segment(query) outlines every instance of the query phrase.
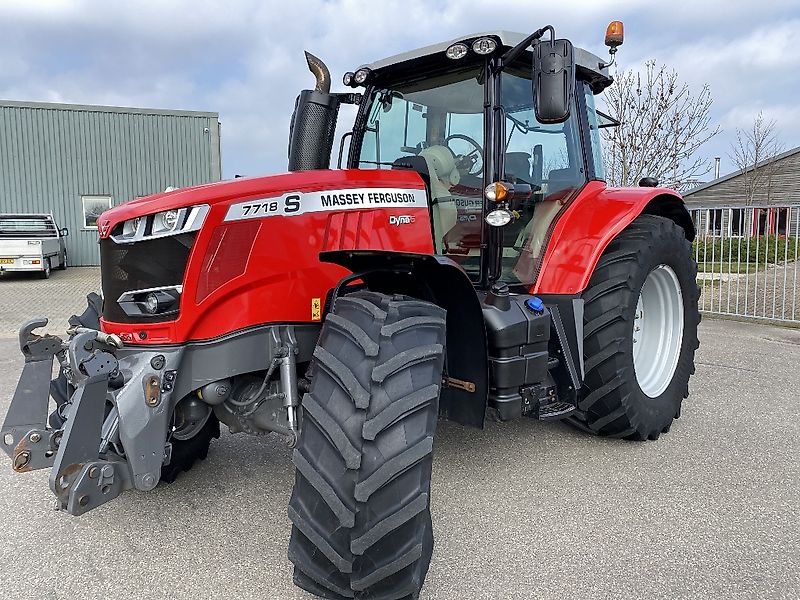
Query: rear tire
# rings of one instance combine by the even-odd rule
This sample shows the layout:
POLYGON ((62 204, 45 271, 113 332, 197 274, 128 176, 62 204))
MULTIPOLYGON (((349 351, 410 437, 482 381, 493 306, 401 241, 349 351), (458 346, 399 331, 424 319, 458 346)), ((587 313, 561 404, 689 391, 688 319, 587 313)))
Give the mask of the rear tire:
POLYGON ((584 334, 585 380, 578 414, 570 420, 579 428, 599 435, 638 440, 654 440, 668 431, 674 419, 680 416, 682 400, 688 396, 688 381, 694 370, 694 355, 698 346, 697 329, 700 319, 698 308, 699 289, 696 283, 696 266, 684 230, 669 219, 651 215, 641 215, 613 240, 601 257, 584 294, 584 334), (663 311, 649 309, 648 316, 657 318, 649 329, 643 323, 641 298, 650 297, 654 285, 658 288, 655 305, 667 308, 663 311), (679 345, 670 347, 670 332, 674 332, 673 339, 680 335, 679 345), (663 318, 658 312, 673 312, 663 318), (641 348, 648 349, 641 357, 641 348))
POLYGON ((433 447, 444 358, 445 311, 435 305, 410 298, 357 291, 336 300, 335 307, 324 323, 315 354, 314 375, 309 393, 303 399, 303 427, 293 459, 296 467, 296 480, 288 510, 293 524, 288 554, 295 567, 294 584, 324 598, 417 599, 428 570, 433 548, 433 534, 430 513, 430 485, 433 447))

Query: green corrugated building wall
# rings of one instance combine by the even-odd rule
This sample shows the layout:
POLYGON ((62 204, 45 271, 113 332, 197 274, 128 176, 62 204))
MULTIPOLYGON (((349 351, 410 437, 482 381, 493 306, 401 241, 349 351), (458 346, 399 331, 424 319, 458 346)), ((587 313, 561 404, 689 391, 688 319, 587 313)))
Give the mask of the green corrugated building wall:
POLYGON ((221 178, 219 113, 7 101, 0 100, 0 213, 52 213, 60 227, 68 227, 67 247, 70 265, 95 265, 99 263, 98 235, 94 221, 105 208, 139 197, 163 191, 167 186, 182 187, 217 181, 221 178))

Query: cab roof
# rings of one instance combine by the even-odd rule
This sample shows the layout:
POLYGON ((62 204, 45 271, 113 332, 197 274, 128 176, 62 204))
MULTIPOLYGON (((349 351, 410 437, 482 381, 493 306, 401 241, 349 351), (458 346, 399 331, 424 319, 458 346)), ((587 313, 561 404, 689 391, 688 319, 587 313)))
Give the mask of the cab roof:
MULTIPOLYGON (((423 59, 438 58, 449 63, 459 61, 452 61, 445 57, 445 52, 453 43, 464 42, 469 47, 474 40, 484 37, 492 37, 499 41, 500 47, 507 49, 513 47, 525 39, 529 34, 498 30, 471 34, 388 57, 362 66, 379 73, 393 71, 396 66, 401 69, 423 59)), ((579 77, 588 80, 596 93, 611 84, 613 80, 610 75, 607 67, 600 68, 605 62, 591 52, 574 46, 574 55, 579 77)))

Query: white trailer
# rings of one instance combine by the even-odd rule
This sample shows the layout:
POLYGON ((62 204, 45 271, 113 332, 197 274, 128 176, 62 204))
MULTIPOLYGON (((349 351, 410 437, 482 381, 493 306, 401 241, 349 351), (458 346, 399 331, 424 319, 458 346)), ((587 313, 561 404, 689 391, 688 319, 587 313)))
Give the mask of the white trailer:
POLYGON ((67 255, 64 238, 69 234, 66 228, 59 228, 51 214, 0 214, 0 271, 38 272, 42 278, 48 278, 52 268, 63 269, 67 268, 67 255))

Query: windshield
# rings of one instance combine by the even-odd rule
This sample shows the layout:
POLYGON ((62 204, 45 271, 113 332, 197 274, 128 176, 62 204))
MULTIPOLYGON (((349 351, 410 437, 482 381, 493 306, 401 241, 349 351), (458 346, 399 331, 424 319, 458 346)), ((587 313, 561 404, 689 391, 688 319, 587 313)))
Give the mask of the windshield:
POLYGON ((434 245, 437 253, 447 255, 459 262, 471 275, 477 275, 479 268, 481 237, 481 217, 483 209, 484 99, 483 68, 474 69, 427 78, 423 81, 376 92, 367 120, 357 168, 411 168, 421 173, 428 181, 431 193, 434 245))
POLYGON ((501 75, 501 95, 505 116, 505 179, 512 182, 523 182, 532 185, 533 193, 529 200, 511 202, 516 219, 503 228, 502 280, 511 283, 533 284, 537 275, 538 265, 550 227, 559 211, 585 182, 586 178, 577 125, 577 112, 574 103, 569 120, 558 124, 543 124, 537 121, 532 106, 531 80, 529 71, 508 70, 501 75))
MULTIPOLYGON (((484 70, 476 67, 465 71, 429 77, 420 81, 375 92, 368 113, 357 168, 411 168, 422 174, 430 188, 435 251, 456 260, 471 276, 479 275, 484 211, 484 70)), ((546 125, 538 122, 533 111, 530 73, 529 69, 508 69, 501 74, 501 98, 505 123, 505 135, 495 143, 504 149, 503 180, 530 184, 534 192, 529 200, 513 202, 511 207, 516 218, 502 229, 503 242, 501 280, 511 283, 533 284, 549 230, 557 214, 586 181, 578 127, 578 112, 574 104, 569 118, 565 123, 546 125)))

